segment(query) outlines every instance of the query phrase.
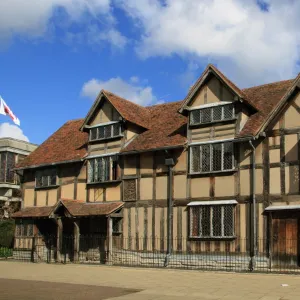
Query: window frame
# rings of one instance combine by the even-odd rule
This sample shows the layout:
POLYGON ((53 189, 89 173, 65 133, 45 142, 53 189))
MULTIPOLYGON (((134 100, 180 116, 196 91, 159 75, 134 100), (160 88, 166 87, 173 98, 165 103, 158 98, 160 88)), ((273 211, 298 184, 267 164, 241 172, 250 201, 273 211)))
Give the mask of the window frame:
POLYGON ((27 238, 34 237, 34 221, 31 219, 21 219, 16 223, 15 232, 15 237, 18 238, 27 238), (32 234, 29 234, 30 233, 32 234))
POLYGON ((237 203, 231 203, 213 204, 206 205, 208 204, 190 205, 189 208, 189 239, 202 239, 207 240, 209 239, 214 240, 214 239, 218 240, 222 240, 235 239, 236 237, 235 233, 236 213, 236 207, 237 203), (200 209, 204 207, 209 207, 209 213, 210 211, 209 218, 210 222, 209 227, 210 235, 202 235, 201 233, 204 231, 203 228, 202 218, 200 209), (217 206, 221 208, 221 235, 214 235, 214 224, 215 224, 213 220, 214 210, 217 206), (232 217, 231 229, 232 235, 225 235, 225 225, 227 221, 225 219, 225 206, 231 207, 232 211, 231 213, 232 217), (193 234, 194 226, 193 222, 194 214, 193 209, 199 208, 199 215, 198 234, 196 235, 193 234))
POLYGON ((236 119, 236 115, 234 103, 221 103, 223 104, 213 105, 208 106, 206 105, 202 107, 190 109, 189 116, 189 125, 191 126, 195 126, 209 124, 221 122, 231 121, 236 119), (210 121, 202 122, 201 119, 201 111, 203 111, 204 110, 210 110, 210 121), (230 107, 228 106, 232 106, 232 118, 225 118, 225 107, 230 107), (199 122, 192 122, 193 118, 192 113, 196 111, 199 111, 200 116, 199 117, 199 122), (214 110, 219 109, 221 108, 221 118, 219 119, 214 119, 214 110))
POLYGON ((36 170, 35 173, 35 188, 38 189, 48 188, 57 187, 58 185, 58 180, 57 169, 55 168, 49 168, 41 170, 36 170), (42 184, 40 185, 38 185, 38 179, 40 173, 42 180, 42 184), (55 176, 55 184, 52 184, 51 179, 52 176, 55 176), (44 177, 47 178, 47 184, 43 184, 44 177))
MULTIPOLYGON (((89 142, 93 142, 97 141, 113 139, 115 138, 122 137, 122 129, 121 122, 117 121, 112 121, 114 122, 105 123, 98 125, 89 127, 89 142), (111 128, 111 133, 110 137, 107 137, 99 138, 99 128, 104 128, 104 133, 105 131, 105 127, 109 127, 110 126, 111 128), (114 125, 118 125, 119 127, 119 133, 116 135, 114 135, 114 125), (92 139, 92 130, 96 130, 96 138, 92 139)), ((104 134, 105 136, 105 133, 104 134)))
POLYGON ((210 143, 192 144, 189 145, 189 174, 193 175, 194 174, 206 174, 224 172, 230 172, 234 171, 236 166, 235 155, 235 144, 232 139, 229 141, 223 141, 210 143), (214 154, 213 150, 215 145, 220 145, 221 143, 221 169, 219 170, 213 170, 214 154), (225 169, 224 166, 225 164, 224 160, 225 150, 225 144, 231 144, 232 146, 232 168, 230 169, 225 169), (202 163, 203 147, 205 146, 209 146, 209 167, 210 165, 209 171, 202 171, 202 163), (197 148, 195 147, 199 147, 199 154, 200 152, 199 161, 199 171, 193 171, 193 152, 192 148, 197 148))
MULTIPOLYGON (((113 182, 121 182, 120 174, 118 174, 119 163, 118 160, 118 155, 112 153, 112 154, 87 158, 87 184, 97 184, 113 182), (105 180, 98 180, 96 181, 94 180, 95 176, 95 172, 99 173, 98 174, 97 176, 99 179, 101 172, 100 174, 99 170, 96 171, 95 166, 95 163, 101 159, 109 159, 109 172, 108 176, 104 174, 103 177, 105 177, 105 180), (91 171, 90 168, 94 168, 91 171), (92 164, 93 161, 93 166, 92 164), (92 181, 91 179, 92 176, 92 181)), ((98 165, 97 165, 97 169, 100 166, 98 165)))
MULTIPOLYGON (((0 154, 0 171, 2 175, 2 158, 3 154, 5 157, 4 161, 3 182, 1 179, 0 184, 17 184, 17 177, 13 170, 17 162, 16 160, 17 158, 17 153, 16 153, 9 151, 1 151, 0 154), (8 155, 12 155, 13 160, 14 162, 12 167, 10 166, 8 166, 8 155), (8 181, 10 175, 12 180, 10 181, 8 181)), ((1 174, 0 179, 2 176, 1 174)))

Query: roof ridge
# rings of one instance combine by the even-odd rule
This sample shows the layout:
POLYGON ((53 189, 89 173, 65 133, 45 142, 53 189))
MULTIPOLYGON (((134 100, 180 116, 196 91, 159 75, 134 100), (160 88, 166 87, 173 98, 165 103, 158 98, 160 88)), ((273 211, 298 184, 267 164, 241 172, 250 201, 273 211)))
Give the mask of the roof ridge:
POLYGON ((270 85, 277 84, 289 81, 293 81, 297 78, 296 77, 294 78, 283 80, 276 81, 260 85, 258 85, 246 88, 243 88, 242 91, 248 90, 253 88, 264 87, 270 85))
POLYGON ((178 103, 178 104, 183 101, 185 100, 176 100, 178 101, 173 101, 162 103, 155 104, 147 106, 143 107, 145 108, 150 108, 162 105, 166 105, 178 103))
POLYGON ((83 122, 84 118, 77 118, 75 119, 71 119, 65 122, 64 124, 71 122, 74 122, 82 120, 83 122))
POLYGON ((110 91, 102 89, 104 90, 101 91, 105 94, 108 93, 113 95, 114 96, 119 98, 125 101, 127 101, 142 108, 145 108, 145 106, 140 105, 132 101, 118 95, 110 91))

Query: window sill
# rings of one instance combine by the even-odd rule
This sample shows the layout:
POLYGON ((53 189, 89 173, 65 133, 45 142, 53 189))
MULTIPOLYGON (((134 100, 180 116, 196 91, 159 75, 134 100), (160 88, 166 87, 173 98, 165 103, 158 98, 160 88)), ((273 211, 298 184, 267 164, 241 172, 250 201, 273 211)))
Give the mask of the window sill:
POLYGON ((0 184, 0 188, 8 188, 19 189, 20 187, 21 186, 17 184, 12 182, 13 183, 5 182, 1 182, 0 184))
POLYGON ((197 241, 201 240, 206 241, 231 241, 236 239, 237 238, 236 236, 224 237, 201 237, 189 236, 189 239, 192 240, 197 241))
POLYGON ((50 189, 54 189, 59 187, 59 185, 51 185, 49 186, 35 187, 35 190, 43 190, 50 189))
POLYGON ((110 140, 118 139, 124 137, 123 135, 120 135, 116 136, 107 138, 97 139, 89 140, 89 143, 93 144, 92 143, 102 142, 110 140))
POLYGON ((236 167, 235 169, 227 170, 205 172, 196 172, 190 173, 187 175, 192 176, 197 176, 201 175, 206 176, 212 174, 224 174, 233 173, 237 171, 236 167))
POLYGON ((193 127, 206 126, 214 124, 223 123, 229 123, 237 120, 237 117, 235 117, 235 118, 223 120, 209 122, 201 123, 193 124, 189 124, 189 127, 193 127))
POLYGON ((122 182, 122 180, 112 180, 108 181, 94 182, 87 182, 88 187, 89 186, 98 185, 115 184, 118 184, 122 182))

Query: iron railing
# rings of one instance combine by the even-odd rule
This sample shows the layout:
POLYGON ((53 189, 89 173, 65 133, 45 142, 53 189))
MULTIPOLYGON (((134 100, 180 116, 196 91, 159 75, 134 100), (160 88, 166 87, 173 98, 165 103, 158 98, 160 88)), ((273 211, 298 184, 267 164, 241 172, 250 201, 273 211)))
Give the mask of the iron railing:
POLYGON ((105 264, 123 266, 188 269, 233 271, 240 272, 263 272, 296 273, 300 272, 299 262, 299 240, 274 240, 270 242, 265 239, 257 239, 257 251, 254 256, 250 251, 250 240, 246 239, 218 240, 213 241, 182 238, 172 238, 172 254, 167 257, 167 238, 149 237, 128 237, 116 236, 110 237, 94 234, 92 235, 81 235, 77 237, 70 235, 63 235, 60 239, 56 236, 15 237, 9 246, 0 236, 0 259, 16 260, 21 261, 55 263, 105 264))

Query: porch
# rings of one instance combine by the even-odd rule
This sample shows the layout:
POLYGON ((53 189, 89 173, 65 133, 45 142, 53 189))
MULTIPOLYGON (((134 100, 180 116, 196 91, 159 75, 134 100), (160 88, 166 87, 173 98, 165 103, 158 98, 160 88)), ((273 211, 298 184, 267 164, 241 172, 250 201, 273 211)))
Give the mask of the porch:
POLYGON ((110 203, 86 203, 78 201, 62 199, 54 207, 30 208, 26 208, 13 215, 16 220, 16 228, 13 249, 13 256, 15 259, 28 260, 36 262, 81 262, 93 260, 99 263, 107 263, 109 259, 108 253, 111 253, 113 235, 120 235, 120 221, 122 218, 122 209, 123 203, 118 202, 110 203))

